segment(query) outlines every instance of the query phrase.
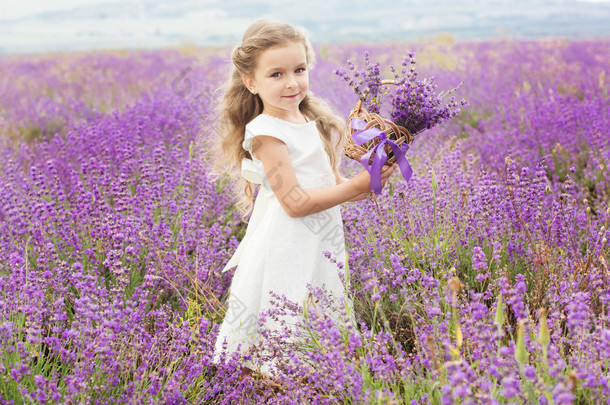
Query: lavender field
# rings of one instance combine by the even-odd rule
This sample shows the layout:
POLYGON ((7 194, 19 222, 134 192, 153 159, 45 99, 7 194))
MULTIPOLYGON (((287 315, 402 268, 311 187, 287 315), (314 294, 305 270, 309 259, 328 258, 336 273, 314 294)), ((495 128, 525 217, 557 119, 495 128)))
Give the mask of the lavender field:
MULTIPOLYGON (((228 70, 229 50, 182 49, 150 51, 0 56, 0 404, 60 403, 73 404, 233 404, 254 403, 301 404, 530 404, 610 403, 610 279, 608 242, 610 219, 610 117, 608 40, 457 42, 440 39, 434 42, 317 47, 318 61, 310 76, 312 91, 330 101, 345 118, 357 99, 333 70, 368 50, 373 60, 396 66, 407 52, 413 50, 421 76, 434 75, 441 90, 463 83, 455 94, 469 103, 454 120, 418 135, 407 155, 415 173, 408 183, 396 174, 378 198, 342 204, 349 266, 337 265, 349 286, 359 326, 348 330, 325 315, 324 306, 343 308, 320 291, 312 291, 318 302, 307 311, 307 326, 268 334, 260 346, 271 350, 280 374, 240 379, 240 358, 228 355, 222 364, 212 364, 213 348, 233 272, 220 273, 246 231, 226 179, 211 176, 210 129, 217 88, 228 70)), ((342 174, 348 178, 360 169, 359 164, 344 157, 342 174)), ((277 314, 303 309, 278 297, 277 314)), ((250 354, 255 361, 261 350, 250 354)))

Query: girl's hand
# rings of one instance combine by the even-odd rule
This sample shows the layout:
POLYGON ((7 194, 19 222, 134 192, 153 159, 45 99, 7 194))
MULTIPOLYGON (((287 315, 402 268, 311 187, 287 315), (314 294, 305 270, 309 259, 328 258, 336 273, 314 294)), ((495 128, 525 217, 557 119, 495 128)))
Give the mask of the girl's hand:
POLYGON ((393 173, 397 166, 397 163, 392 164, 394 165, 388 166, 384 165, 382 168, 381 173, 381 189, 383 189, 384 188, 387 181, 393 173))
MULTIPOLYGON (((354 182, 355 186, 360 193, 367 193, 371 190, 370 179, 370 175, 366 169, 363 170, 353 177, 350 181, 354 182)), ((382 189, 384 188, 386 183, 389 178, 393 173, 397 165, 395 162, 393 165, 389 166, 384 165, 381 169, 381 185, 382 189)))

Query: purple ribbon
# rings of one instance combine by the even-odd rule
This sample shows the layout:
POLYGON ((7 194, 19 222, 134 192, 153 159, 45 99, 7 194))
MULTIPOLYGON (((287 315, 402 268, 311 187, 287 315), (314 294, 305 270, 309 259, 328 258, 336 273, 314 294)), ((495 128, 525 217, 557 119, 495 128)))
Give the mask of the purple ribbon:
POLYGON ((386 138, 386 133, 375 127, 365 129, 366 122, 357 118, 353 118, 350 123, 350 127, 357 130, 351 135, 356 144, 361 145, 377 137, 381 139, 379 143, 362 156, 360 162, 369 173, 371 177, 371 189, 378 195, 381 191, 381 168, 386 162, 388 158, 385 149, 385 145, 388 144, 396 157, 397 162, 404 178, 408 181, 412 175, 412 169, 405 156, 405 155, 410 146, 404 143, 398 145, 393 140, 386 138), (374 154, 372 165, 368 163, 373 152, 374 154))

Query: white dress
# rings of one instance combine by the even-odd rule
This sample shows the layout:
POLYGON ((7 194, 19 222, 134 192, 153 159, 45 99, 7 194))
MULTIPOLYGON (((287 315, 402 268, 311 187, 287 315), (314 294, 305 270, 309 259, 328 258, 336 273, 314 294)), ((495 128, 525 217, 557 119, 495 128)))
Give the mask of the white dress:
MULTIPOLYGON (((339 262, 346 263, 345 242, 340 207, 336 206, 312 215, 294 218, 288 215, 271 189, 271 183, 282 181, 280 171, 271 170, 267 179, 261 160, 254 158, 242 160, 242 175, 251 182, 262 185, 257 196, 245 236, 222 272, 237 266, 230 289, 225 317, 220 327, 215 349, 215 358, 217 362, 225 337, 229 352, 237 351, 238 344, 242 353, 260 338, 257 326, 258 312, 271 307, 269 291, 284 295, 290 300, 303 305, 308 296, 307 283, 317 286, 324 286, 336 297, 344 297, 345 289, 339 275, 340 269, 323 254, 326 250, 339 262)), ((251 153, 253 139, 259 134, 276 137, 285 143, 299 184, 302 189, 333 187, 337 183, 314 120, 303 124, 292 123, 266 114, 261 114, 247 124, 242 148, 251 153)), ((297 203, 306 201, 308 196, 296 187, 287 197, 297 203)), ((264 327, 272 329, 278 326, 277 322, 269 319, 264 327)), ((261 371, 269 372, 269 364, 262 364, 261 371)), ((246 361, 245 366, 253 368, 252 363, 246 361)))

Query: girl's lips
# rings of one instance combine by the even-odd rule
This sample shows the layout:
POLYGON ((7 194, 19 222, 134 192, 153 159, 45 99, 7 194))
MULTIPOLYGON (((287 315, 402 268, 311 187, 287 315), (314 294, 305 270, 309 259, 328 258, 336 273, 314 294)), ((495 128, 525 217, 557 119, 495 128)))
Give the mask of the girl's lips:
POLYGON ((294 98, 298 96, 300 94, 299 93, 292 95, 288 96, 284 96, 284 97, 289 98, 294 98))

